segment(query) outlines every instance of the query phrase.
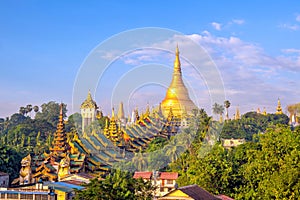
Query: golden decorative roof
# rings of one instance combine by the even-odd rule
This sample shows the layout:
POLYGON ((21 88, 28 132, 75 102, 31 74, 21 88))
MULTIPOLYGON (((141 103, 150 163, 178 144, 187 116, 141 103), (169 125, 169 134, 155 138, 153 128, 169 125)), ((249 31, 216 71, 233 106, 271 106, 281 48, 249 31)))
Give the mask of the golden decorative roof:
POLYGON ((88 95, 86 99, 81 105, 81 109, 89 108, 96 109, 97 109, 97 105, 95 101, 93 101, 90 91, 89 90, 88 95))

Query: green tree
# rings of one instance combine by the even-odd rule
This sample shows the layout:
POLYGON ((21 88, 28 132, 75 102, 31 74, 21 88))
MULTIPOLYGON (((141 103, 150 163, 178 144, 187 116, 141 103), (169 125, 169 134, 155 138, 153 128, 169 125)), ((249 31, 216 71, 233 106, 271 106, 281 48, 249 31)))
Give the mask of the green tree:
POLYGON ((31 104, 28 104, 25 108, 25 113, 27 116, 29 112, 30 114, 32 110, 33 109, 31 104))
POLYGON ((152 152, 162 149, 167 143, 167 139, 162 137, 157 137, 151 141, 148 145, 147 150, 146 148, 146 152, 152 152))
POLYGON ((39 111, 39 107, 35 105, 33 108, 34 112, 37 113, 39 111))
POLYGON ((221 121, 223 113, 224 113, 224 109, 223 105, 217 104, 219 103, 214 103, 212 109, 213 109, 213 113, 219 115, 220 115, 220 121, 221 121))
POLYGON ((20 107, 19 112, 19 114, 24 115, 25 115, 26 111, 26 108, 24 107, 20 107))
POLYGON ((146 182, 141 179, 133 179, 132 174, 127 172, 119 171, 121 170, 116 170, 111 173, 103 180, 93 179, 90 183, 85 185, 86 189, 81 191, 77 191, 75 198, 77 200, 124 200, 130 199, 135 200, 148 200, 153 199, 153 193, 155 189, 150 182, 146 182))
POLYGON ((76 128, 77 130, 81 130, 82 124, 81 125, 82 121, 82 117, 80 113, 75 113, 71 115, 68 118, 67 124, 66 124, 65 128, 67 132, 71 131, 72 128, 76 128))
MULTIPOLYGON (((50 102, 42 104, 41 106, 42 110, 41 111, 36 113, 35 119, 40 120, 45 120, 50 123, 51 123, 53 127, 57 127, 56 126, 58 122, 60 110, 60 104, 53 101, 50 101, 50 102)), ((63 113, 65 118, 66 116, 66 111, 67 113, 66 104, 63 104, 63 113)))
POLYGON ((132 163, 138 171, 145 171, 147 169, 148 165, 148 163, 145 155, 140 151, 140 152, 134 154, 134 157, 132 159, 132 163))
POLYGON ((23 156, 25 156, 20 153, 19 153, 14 149, 10 147, 4 146, 0 146, 0 171, 8 173, 10 176, 10 182, 14 179, 18 177, 20 169, 20 163, 23 156))
POLYGON ((257 148, 250 153, 252 154, 248 156, 248 162, 241 167, 241 172, 244 178, 243 183, 238 190, 239 194, 236 195, 236 199, 296 199, 300 197, 300 153, 299 149, 300 139, 300 132, 296 131, 291 131, 287 126, 276 126, 276 127, 268 129, 265 134, 259 135, 259 142, 260 148, 257 148))

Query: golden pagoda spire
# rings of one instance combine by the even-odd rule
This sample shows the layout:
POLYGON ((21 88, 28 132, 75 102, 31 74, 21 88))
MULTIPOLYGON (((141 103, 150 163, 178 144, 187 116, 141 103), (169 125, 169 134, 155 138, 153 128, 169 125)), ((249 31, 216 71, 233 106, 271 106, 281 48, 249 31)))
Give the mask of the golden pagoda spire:
POLYGON ((276 114, 283 114, 281 104, 279 97, 278 99, 276 111, 276 114))
POLYGON ((120 102, 119 108, 118 111, 118 118, 119 120, 125 118, 123 104, 123 102, 120 102))
POLYGON ((236 109, 235 118, 235 120, 239 120, 240 118, 240 111, 238 106, 236 109))
POLYGON ((150 107, 148 102, 147 105, 145 113, 145 117, 150 116, 150 107))
POLYGON ((57 154, 64 153, 68 150, 67 138, 66 136, 64 123, 63 116, 63 103, 61 103, 60 106, 59 122, 58 122, 56 131, 54 134, 54 139, 52 143, 53 146, 50 149, 51 153, 57 154))
POLYGON ((182 114, 182 109, 185 107, 188 113, 192 111, 193 109, 197 109, 196 105, 192 101, 189 96, 188 91, 182 79, 181 65, 180 61, 178 44, 175 53, 175 58, 173 72, 172 80, 165 97, 161 104, 162 106, 163 114, 166 118, 168 116, 169 108, 172 107, 172 109, 174 116, 178 117, 182 114))
POLYGON ((114 106, 112 109, 112 114, 111 121, 114 121, 115 119, 114 106))
POLYGON ((109 135, 109 131, 108 118, 106 118, 105 123, 104 132, 104 134, 108 139, 109 135))
POLYGON ((140 118, 138 111, 138 108, 136 108, 135 111, 135 117, 136 123, 140 118))
POLYGON ((179 55, 179 50, 178 45, 177 43, 175 54, 174 69, 174 74, 176 72, 181 74, 181 65, 179 55))
POLYGON ((264 109, 262 113, 263 115, 267 115, 266 108, 264 106, 264 109))
POLYGON ((261 112, 260 108, 257 108, 257 114, 261 114, 261 112))

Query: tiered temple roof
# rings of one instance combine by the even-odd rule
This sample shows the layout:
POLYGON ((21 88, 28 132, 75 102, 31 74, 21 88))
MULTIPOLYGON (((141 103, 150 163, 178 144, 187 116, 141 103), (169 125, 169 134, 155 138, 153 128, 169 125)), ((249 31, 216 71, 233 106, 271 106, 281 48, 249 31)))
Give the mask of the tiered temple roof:
POLYGON ((54 135, 53 145, 54 146, 50 148, 50 152, 54 155, 61 156, 65 156, 60 154, 62 154, 67 152, 69 148, 69 147, 67 143, 67 139, 64 127, 63 112, 63 104, 60 105, 60 110, 59 121, 57 125, 57 129, 54 135))

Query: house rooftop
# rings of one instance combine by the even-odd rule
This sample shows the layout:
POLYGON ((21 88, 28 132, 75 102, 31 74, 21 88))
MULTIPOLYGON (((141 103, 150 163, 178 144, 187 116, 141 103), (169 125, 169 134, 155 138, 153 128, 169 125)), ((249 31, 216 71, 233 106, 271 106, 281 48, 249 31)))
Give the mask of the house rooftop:
POLYGON ((152 172, 135 172, 133 178, 137 179, 140 178, 146 179, 150 179, 152 175, 152 172))
POLYGON ((160 175, 159 179, 160 177, 160 179, 175 180, 178 178, 178 173, 176 172, 161 172, 160 175))
POLYGON ((197 185, 189 185, 187 186, 186 186, 178 188, 178 190, 180 190, 187 195, 195 200, 221 200, 217 197, 216 197, 197 185))

